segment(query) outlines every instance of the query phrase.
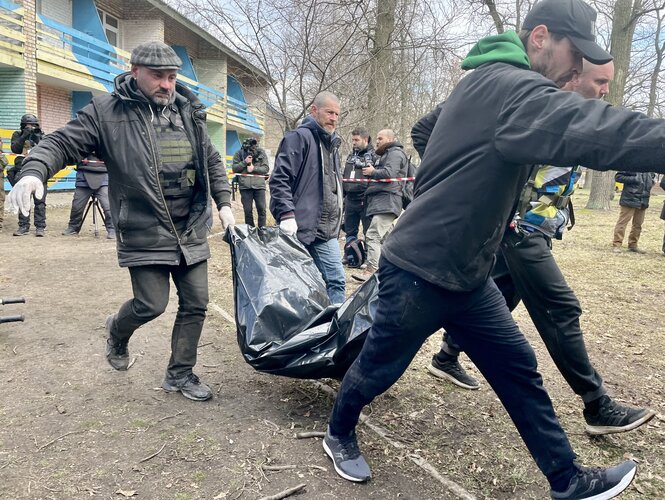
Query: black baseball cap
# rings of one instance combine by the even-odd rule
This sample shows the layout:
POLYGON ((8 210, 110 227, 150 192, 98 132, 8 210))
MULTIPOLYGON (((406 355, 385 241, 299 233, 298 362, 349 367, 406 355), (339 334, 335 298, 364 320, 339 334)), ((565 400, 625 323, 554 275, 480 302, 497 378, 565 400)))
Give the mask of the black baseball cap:
POLYGON ((602 65, 610 62, 614 57, 596 43, 595 38, 595 22, 598 14, 592 7, 580 0, 540 0, 529 12, 523 21, 523 29, 531 30, 539 25, 545 25, 550 32, 565 35, 587 60, 594 64, 602 65))

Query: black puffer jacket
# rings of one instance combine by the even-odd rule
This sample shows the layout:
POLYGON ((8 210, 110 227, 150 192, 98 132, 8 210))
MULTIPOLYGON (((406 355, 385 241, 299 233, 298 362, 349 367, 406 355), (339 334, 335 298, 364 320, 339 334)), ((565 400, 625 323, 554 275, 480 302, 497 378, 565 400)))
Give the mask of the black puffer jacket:
MULTIPOLYGON (((398 217, 402 210, 402 182, 387 182, 385 183, 371 183, 365 192, 366 208, 366 213, 368 217, 379 214, 393 214, 398 217)), ((371 176, 372 179, 385 179, 402 177, 406 176, 408 165, 408 160, 403 150, 403 146, 398 142, 393 142, 380 149, 383 152, 371 176)))
POLYGON ((147 100, 137 88, 129 73, 116 76, 114 93, 97 96, 86 106, 66 126, 47 136, 32 150, 24 163, 22 175, 35 175, 44 181, 66 165, 75 163, 93 151, 106 163, 109 176, 109 190, 112 218, 118 234, 117 252, 120 265, 124 267, 155 264, 178 264, 183 255, 189 265, 208 259, 210 254, 207 240, 210 196, 215 200, 218 209, 225 205, 230 206, 231 190, 221 156, 211 143, 207 132, 204 107, 190 90, 178 83, 173 106, 181 115, 186 133, 192 145, 196 170, 194 193, 186 228, 181 234, 177 233, 167 208, 158 177, 158 170, 161 162, 154 128, 151 122, 151 110, 147 100))
POLYGON ((265 176, 269 173, 269 164, 267 156, 265 152, 262 148, 256 148, 254 151, 242 148, 234 154, 232 165, 232 169, 234 173, 245 173, 255 174, 252 176, 238 176, 238 186, 240 190, 254 189, 265 190, 266 186, 265 176), (244 159, 250 154, 252 154, 252 161, 253 169, 251 173, 247 171, 247 165, 244 159))
POLYGON ((625 172, 621 171, 616 173, 615 178, 616 181, 624 184, 619 203, 622 206, 633 208, 642 209, 648 208, 651 191, 654 183, 655 174, 651 173, 625 172))

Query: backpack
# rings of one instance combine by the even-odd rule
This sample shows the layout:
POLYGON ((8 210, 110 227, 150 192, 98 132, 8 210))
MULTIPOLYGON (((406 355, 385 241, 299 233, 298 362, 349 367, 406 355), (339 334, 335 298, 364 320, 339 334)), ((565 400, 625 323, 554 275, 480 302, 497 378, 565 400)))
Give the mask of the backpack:
MULTIPOLYGON (((409 181, 403 181, 402 192, 402 208, 406 209, 409 204, 410 204, 414 197, 414 180, 409 181)), ((417 171, 417 167, 411 162, 411 158, 410 155, 407 159, 407 164, 406 177, 415 177, 417 171)))
POLYGON ((364 241, 353 237, 344 245, 344 255, 347 261, 349 267, 354 268, 358 268, 366 261, 366 251, 364 241))

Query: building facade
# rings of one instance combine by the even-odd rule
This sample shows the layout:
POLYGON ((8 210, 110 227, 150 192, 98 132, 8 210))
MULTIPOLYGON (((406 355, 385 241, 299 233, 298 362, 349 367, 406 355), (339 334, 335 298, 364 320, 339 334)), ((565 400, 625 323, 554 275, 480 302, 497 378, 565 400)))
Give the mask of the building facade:
MULTIPOLYGON (((49 133, 64 125, 96 95, 112 91, 114 77, 130 69, 129 61, 131 50, 142 43, 157 40, 172 46, 184 63, 177 79, 192 90, 207 107, 208 127, 213 144, 229 159, 239 147, 244 137, 264 135, 265 97, 268 76, 199 27, 159 0, 0 0, 0 135, 5 153, 9 152, 9 137, 19 126, 21 116, 26 113, 38 114, 44 132, 49 133)), ((51 189, 73 188, 73 171, 64 169, 51 183, 51 189)))

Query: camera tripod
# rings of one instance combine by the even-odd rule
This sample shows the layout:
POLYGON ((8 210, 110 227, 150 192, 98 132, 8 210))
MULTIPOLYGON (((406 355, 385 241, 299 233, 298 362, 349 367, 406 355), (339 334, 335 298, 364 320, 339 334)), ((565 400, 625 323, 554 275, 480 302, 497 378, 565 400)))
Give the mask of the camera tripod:
POLYGON ((89 212, 92 211, 92 220, 94 231, 94 236, 99 237, 98 217, 100 217, 103 224, 105 224, 105 220, 102 208, 98 199, 95 194, 91 194, 90 199, 89 199, 81 221, 81 226, 82 228, 89 212))

